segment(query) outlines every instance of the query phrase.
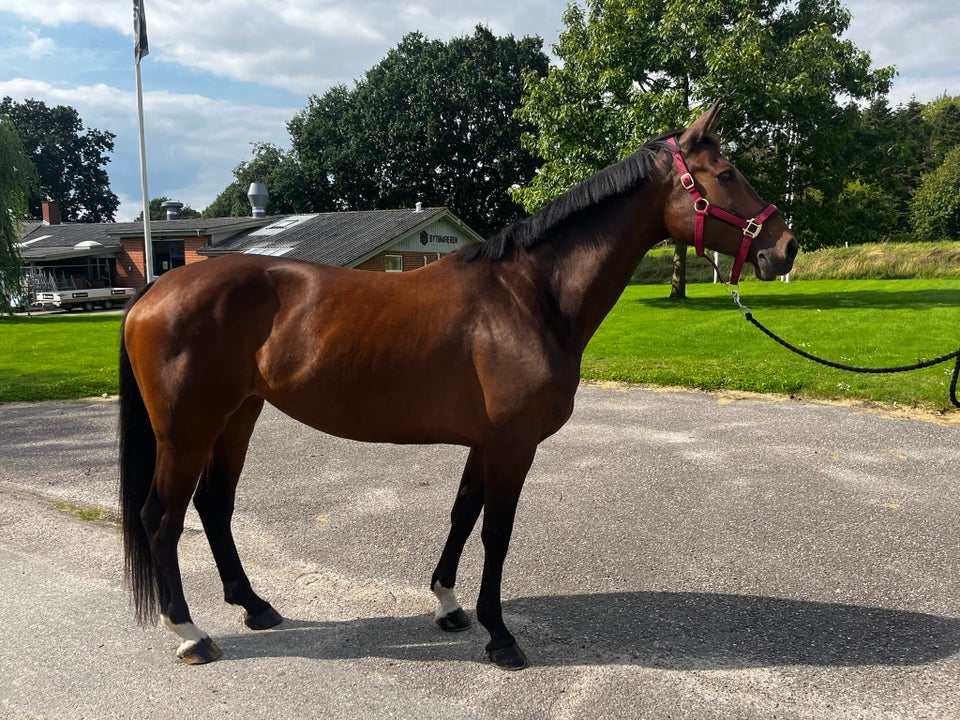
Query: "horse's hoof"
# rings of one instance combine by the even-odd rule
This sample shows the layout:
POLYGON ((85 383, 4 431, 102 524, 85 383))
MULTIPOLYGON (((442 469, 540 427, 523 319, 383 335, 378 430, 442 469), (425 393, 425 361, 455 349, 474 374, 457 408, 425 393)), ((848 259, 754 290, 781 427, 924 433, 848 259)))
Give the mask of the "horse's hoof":
POLYGON ((222 656, 222 652, 209 636, 197 641, 191 641, 183 643, 178 650, 177 655, 182 662, 189 665, 209 663, 218 659, 222 656))
POLYGON ((244 614, 244 622, 247 627, 254 630, 264 630, 275 626, 282 622, 283 618, 273 607, 268 604, 265 610, 256 615, 252 615, 248 612, 244 614))
POLYGON ((492 649, 487 649, 488 656, 491 662, 501 669, 509 671, 515 671, 524 669, 528 663, 525 655, 516 643, 504 648, 492 649))
POLYGON ((446 632, 461 632, 470 628, 470 619, 462 609, 458 609, 447 615, 436 618, 436 623, 440 629, 446 632))

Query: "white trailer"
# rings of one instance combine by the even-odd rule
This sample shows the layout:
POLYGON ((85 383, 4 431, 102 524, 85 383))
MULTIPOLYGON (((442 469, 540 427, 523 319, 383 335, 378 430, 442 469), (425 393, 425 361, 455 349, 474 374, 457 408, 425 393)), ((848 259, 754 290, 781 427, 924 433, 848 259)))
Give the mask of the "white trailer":
POLYGON ((40 291, 36 293, 36 303, 46 309, 59 308, 70 310, 79 307, 89 311, 97 307, 108 309, 116 307, 122 307, 135 293, 134 288, 118 287, 95 288, 72 290, 40 291))

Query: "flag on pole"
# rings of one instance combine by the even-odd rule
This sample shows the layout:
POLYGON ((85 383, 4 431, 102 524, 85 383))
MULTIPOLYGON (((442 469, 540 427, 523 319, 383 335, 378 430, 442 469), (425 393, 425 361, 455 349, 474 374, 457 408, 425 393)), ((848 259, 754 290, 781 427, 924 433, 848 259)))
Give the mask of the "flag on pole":
POLYGON ((142 57, 147 55, 149 51, 145 17, 144 12, 143 0, 134 0, 134 20, 135 42, 135 60, 138 65, 142 57))

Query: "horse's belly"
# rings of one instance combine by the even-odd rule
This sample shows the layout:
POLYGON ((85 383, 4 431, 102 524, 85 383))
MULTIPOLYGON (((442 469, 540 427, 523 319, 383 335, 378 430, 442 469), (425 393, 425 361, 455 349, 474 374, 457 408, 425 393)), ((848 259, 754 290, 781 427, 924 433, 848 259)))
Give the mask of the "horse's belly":
POLYGON ((434 384, 417 382, 397 374, 386 381, 369 378, 365 381, 340 380, 332 382, 317 382, 296 392, 268 393, 265 398, 283 412, 308 425, 328 434, 359 441, 407 444, 425 444, 440 443, 473 446, 480 442, 486 420, 469 392, 452 388, 439 388, 434 384))

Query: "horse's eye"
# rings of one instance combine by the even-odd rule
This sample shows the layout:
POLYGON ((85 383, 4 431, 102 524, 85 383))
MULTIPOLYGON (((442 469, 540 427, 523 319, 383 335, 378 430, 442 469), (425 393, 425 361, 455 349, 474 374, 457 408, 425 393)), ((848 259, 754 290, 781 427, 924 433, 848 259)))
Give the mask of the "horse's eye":
POLYGON ((724 171, 717 175, 717 180, 722 184, 727 184, 733 180, 733 172, 728 170, 729 171, 724 171))

